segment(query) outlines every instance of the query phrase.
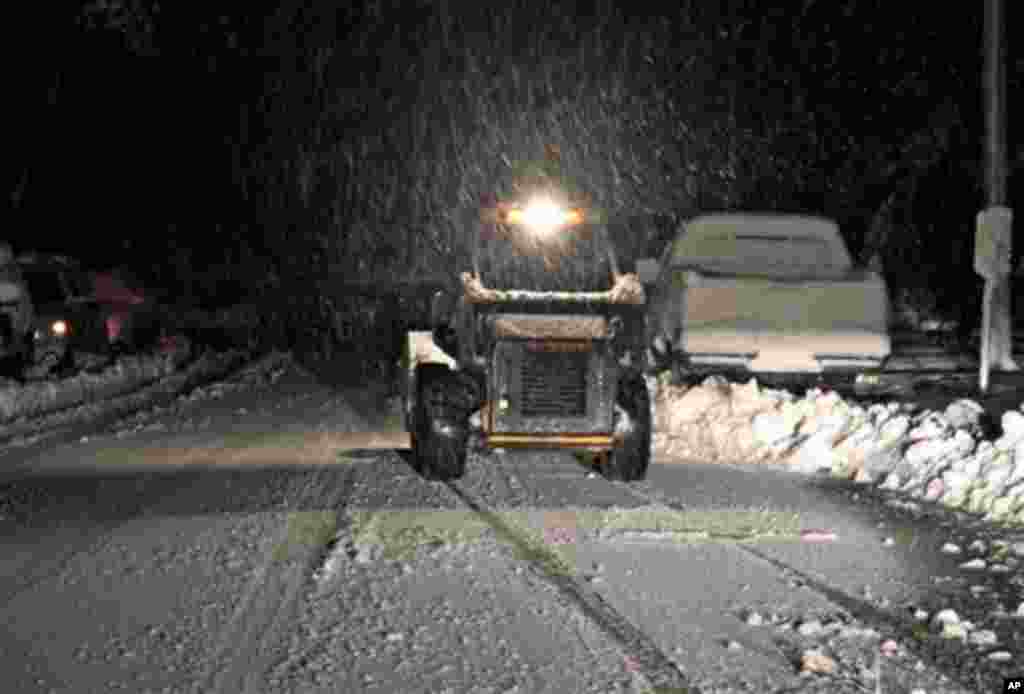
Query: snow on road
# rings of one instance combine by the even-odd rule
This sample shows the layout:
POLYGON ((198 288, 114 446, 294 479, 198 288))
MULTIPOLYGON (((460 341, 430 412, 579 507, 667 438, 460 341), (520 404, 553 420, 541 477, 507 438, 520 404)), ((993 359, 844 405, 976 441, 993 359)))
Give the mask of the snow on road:
MULTIPOLYGON (((0 450, 0 460, 16 457, 23 470, 0 487, 6 516, 0 523, 5 550, 0 557, 0 657, 12 691, 289 692, 643 692, 664 678, 702 692, 775 691, 872 691, 880 674, 883 691, 982 692, 1021 660, 1021 542, 950 508, 868 485, 797 473, 792 450, 752 465, 733 460, 659 460, 647 482, 630 487, 596 478, 568 455, 471 455, 468 477, 452 486, 420 480, 380 431, 396 428, 395 413, 374 389, 353 389, 331 378, 331 368, 303 370, 280 358, 91 434, 0 450)), ((711 393, 694 392, 729 432, 766 410, 784 423, 757 430, 786 431, 796 411, 890 429, 864 412, 821 395, 787 399, 746 387, 747 403, 769 400, 773 410, 737 407, 730 388, 712 383, 711 393)), ((678 439, 706 413, 697 407, 674 422, 678 439)), ((933 420, 908 421, 906 432, 946 432, 933 420)))
MULTIPOLYGON (((325 671, 316 664, 326 658, 334 691, 349 691, 343 653, 331 650, 319 660, 302 655, 331 634, 307 635, 305 629, 329 618, 329 613, 310 609, 319 586, 313 578, 337 529, 340 509, 361 498, 370 509, 379 501, 435 509, 456 503, 394 461, 337 459, 346 432, 359 428, 360 420, 336 393, 292 370, 271 388, 212 388, 151 417, 140 428, 138 420, 39 454, 29 474, 7 484, 4 492, 12 512, 2 526, 8 546, 0 591, 6 629, 1 648, 13 691, 290 691, 311 685, 325 671), (165 453, 154 463, 158 445, 165 453)), ((559 691, 574 691, 579 670, 566 669, 562 639, 546 627, 573 621, 570 609, 554 616, 532 637, 522 624, 524 604, 540 600, 526 587, 509 588, 503 600, 492 595, 514 575, 511 561, 495 556, 490 563, 497 579, 466 572, 466 590, 452 583, 454 569, 446 563, 434 568, 433 591, 447 594, 467 620, 491 631, 475 638, 489 645, 496 630, 512 645, 495 642, 491 656, 481 649, 479 672, 435 663, 442 654, 459 661, 466 627, 450 635, 422 636, 427 646, 418 660, 452 685, 474 681, 507 682, 506 658, 563 673, 559 691), (465 597, 473 584, 487 586, 474 608, 465 597), (495 621, 503 601, 509 623, 500 629, 495 621)), ((614 679, 630 681, 619 660, 599 656, 610 647, 594 636, 593 655, 581 644, 578 665, 595 684, 585 691, 616 691, 614 679)), ((340 594, 328 594, 326 601, 347 609, 388 583, 381 571, 371 570, 340 594)), ((408 643, 396 637, 382 642, 407 651, 410 664, 424 645, 410 636, 408 643)), ((379 647, 379 633, 363 629, 346 647, 361 640, 379 647)), ((421 612, 422 624, 433 630, 445 613, 421 612)), ((413 692, 430 673, 419 670, 405 680, 413 692)), ((487 562, 469 547, 467 555, 482 572, 487 562)), ((430 591, 426 575, 414 574, 414 584, 430 591)))

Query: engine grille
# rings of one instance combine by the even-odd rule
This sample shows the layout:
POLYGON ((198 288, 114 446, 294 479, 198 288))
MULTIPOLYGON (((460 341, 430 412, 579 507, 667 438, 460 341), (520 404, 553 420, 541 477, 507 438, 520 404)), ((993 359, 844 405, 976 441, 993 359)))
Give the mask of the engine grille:
POLYGON ((591 352, 582 352, 526 352, 520 364, 520 375, 522 392, 521 415, 527 417, 560 416, 581 417, 586 416, 587 373, 591 352))

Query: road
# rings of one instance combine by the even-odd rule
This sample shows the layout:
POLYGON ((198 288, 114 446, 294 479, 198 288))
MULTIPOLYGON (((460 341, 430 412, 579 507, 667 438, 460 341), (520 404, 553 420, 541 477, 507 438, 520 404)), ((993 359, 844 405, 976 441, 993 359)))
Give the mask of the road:
MULTIPOLYGON (((986 648, 932 638, 915 639, 911 605, 931 611, 947 606, 980 623, 997 601, 1013 608, 1021 599, 1021 575, 971 576, 937 549, 946 541, 992 540, 991 530, 954 523, 951 515, 894 511, 877 493, 776 470, 673 460, 656 461, 647 482, 631 486, 601 480, 567 454, 472 454, 466 479, 450 484, 425 482, 412 471, 389 403, 371 389, 344 385, 329 366, 291 367, 272 385, 242 387, 153 414, 129 425, 0 450, 0 612, 0 656, 8 692, 672 692, 873 692, 880 672, 882 692, 993 692, 1014 667, 985 659, 986 648), (880 644, 891 637, 900 647, 878 658, 880 644), (801 673, 801 662, 827 669, 832 673, 801 673)), ((998 623, 999 646, 1021 663, 1020 621, 998 623)))

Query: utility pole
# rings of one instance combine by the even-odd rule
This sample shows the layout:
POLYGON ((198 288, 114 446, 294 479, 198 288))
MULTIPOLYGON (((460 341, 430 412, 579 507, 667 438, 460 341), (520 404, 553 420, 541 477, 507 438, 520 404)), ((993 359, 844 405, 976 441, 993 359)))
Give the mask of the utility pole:
POLYGON ((1012 326, 1010 272, 1012 248, 1012 211, 1007 205, 1005 64, 1003 0, 986 0, 983 43, 984 57, 984 79, 983 102, 986 116, 985 155, 985 178, 987 206, 978 216, 976 234, 975 269, 986 280, 983 308, 980 389, 987 392, 989 367, 1007 371, 1016 371, 1020 368, 1012 359, 1012 326))

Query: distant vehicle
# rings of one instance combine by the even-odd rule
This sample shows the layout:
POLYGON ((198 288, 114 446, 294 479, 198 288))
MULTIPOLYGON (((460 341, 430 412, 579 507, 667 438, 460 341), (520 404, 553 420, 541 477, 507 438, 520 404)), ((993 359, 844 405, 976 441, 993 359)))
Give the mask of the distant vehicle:
POLYGON ((4 376, 22 377, 26 366, 32 359, 32 331, 34 323, 33 307, 20 268, 16 262, 10 244, 0 242, 0 366, 4 376))
POLYGON ((103 310, 108 340, 115 351, 131 353, 154 345, 160 337, 160 322, 156 302, 148 292, 134 286, 130 286, 119 271, 89 273, 89 277, 92 287, 92 295, 103 310))
POLYGON ((76 354, 106 354, 111 350, 104 319, 104 310, 94 297, 88 275, 76 261, 65 256, 45 254, 24 254, 17 261, 26 284, 35 312, 32 351, 33 370, 46 374, 56 370, 66 370, 74 366, 76 354))
POLYGON ((889 303, 887 285, 880 273, 854 266, 835 222, 824 218, 764 213, 760 214, 717 214, 702 216, 688 222, 662 255, 649 304, 648 341, 657 360, 670 363, 685 375, 712 372, 791 373, 858 372, 882 367, 891 351, 888 323, 889 303))

